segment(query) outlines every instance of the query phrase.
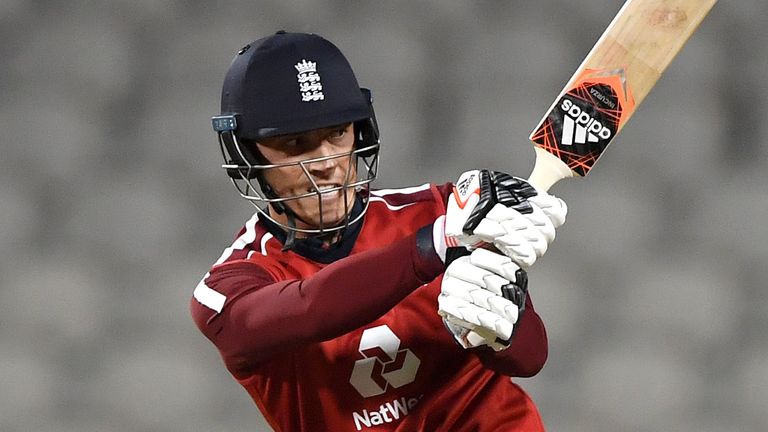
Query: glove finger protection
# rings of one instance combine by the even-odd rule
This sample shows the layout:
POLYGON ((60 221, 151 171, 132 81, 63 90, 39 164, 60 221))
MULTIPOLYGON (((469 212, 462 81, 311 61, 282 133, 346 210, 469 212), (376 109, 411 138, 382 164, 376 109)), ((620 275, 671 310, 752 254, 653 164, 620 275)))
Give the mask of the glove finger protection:
POLYGON ((497 249, 525 267, 529 267, 546 252, 548 245, 555 239, 555 229, 564 223, 568 208, 562 200, 536 189, 526 181, 503 173, 484 170, 472 170, 462 174, 449 198, 446 212, 445 227, 446 243, 448 247, 466 247, 471 250, 492 243, 497 249))
POLYGON ((567 212, 567 204, 561 199, 545 192, 544 193, 538 192, 536 196, 529 198, 529 202, 540 208, 553 224, 555 228, 558 228, 565 223, 567 212))
POLYGON ((547 246, 555 237, 555 227, 553 223, 543 210, 536 205, 532 205, 532 212, 528 214, 523 214, 513 208, 497 203, 473 230, 473 235, 479 236, 483 240, 490 243, 497 237, 512 231, 518 231, 531 241, 543 243, 542 245, 534 245, 534 247, 543 247, 545 251, 547 246))
POLYGON ((497 350, 507 347, 513 335, 515 326, 524 310, 527 291, 527 274, 508 257, 483 249, 476 249, 471 255, 458 258, 449 265, 444 275, 438 300, 438 312, 444 319, 446 326, 460 345, 466 348, 488 345, 497 350))
POLYGON ((549 244, 554 238, 554 227, 547 216, 539 209, 534 206, 534 212, 529 215, 524 215, 512 208, 506 207, 497 203, 493 208, 474 230, 474 234, 486 243, 493 244, 498 250, 525 267, 529 267, 546 252, 549 244))
POLYGON ((453 335, 459 345, 466 349, 482 346, 488 346, 495 351, 501 351, 509 346, 497 341, 495 334, 484 329, 478 328, 475 330, 470 330, 463 325, 454 323, 450 317, 443 320, 446 327, 453 335))

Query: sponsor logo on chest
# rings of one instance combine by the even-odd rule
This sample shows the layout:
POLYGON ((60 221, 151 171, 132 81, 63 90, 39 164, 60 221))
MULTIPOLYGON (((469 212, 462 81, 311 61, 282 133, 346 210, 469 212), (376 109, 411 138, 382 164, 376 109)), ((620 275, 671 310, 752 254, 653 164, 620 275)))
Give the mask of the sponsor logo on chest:
POLYGON ((365 330, 362 334, 359 347, 359 351, 363 358, 356 361, 350 379, 350 383, 362 396, 366 398, 383 394, 390 388, 399 388, 414 381, 421 361, 413 353, 410 349, 400 347, 401 341, 387 325, 381 325, 365 330))
POLYGON ((377 410, 372 410, 364 409, 359 412, 354 412, 352 414, 356 429, 359 431, 363 429, 394 422, 398 420, 402 417, 407 416, 419 402, 420 398, 410 398, 402 397, 399 399, 393 400, 380 405, 377 410))
MULTIPOLYGON (((418 372, 420 361, 412 351, 401 346, 401 341, 386 324, 363 330, 358 350, 362 358, 356 361, 350 377, 350 383, 364 399, 384 394, 391 388, 399 388, 414 381, 418 372)), ((377 408, 368 408, 351 413, 357 430, 394 422, 409 414, 421 397, 408 397, 404 396, 384 403, 377 408)))

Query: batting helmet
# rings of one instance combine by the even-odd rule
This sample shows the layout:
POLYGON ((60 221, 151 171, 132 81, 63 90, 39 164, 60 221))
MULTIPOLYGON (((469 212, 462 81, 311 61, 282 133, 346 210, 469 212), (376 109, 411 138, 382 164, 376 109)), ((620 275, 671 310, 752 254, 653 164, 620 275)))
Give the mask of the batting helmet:
MULTIPOLYGON (((238 51, 226 74, 221 97, 221 114, 212 118, 213 129, 217 134, 225 162, 223 166, 242 197, 248 200, 269 219, 288 230, 319 234, 340 230, 362 218, 368 203, 368 188, 377 175, 379 144, 379 133, 373 109, 371 92, 359 86, 353 71, 346 58, 336 46, 319 35, 279 31, 275 34, 252 42, 238 51), (285 202, 315 195, 320 200, 324 191, 316 190, 306 194, 286 197, 277 196, 263 177, 264 170, 280 168, 265 161, 254 146, 246 143, 274 136, 297 133, 354 122, 355 146, 349 156, 357 165, 358 178, 349 180, 343 187, 364 190, 359 196, 365 206, 360 214, 350 215, 350 208, 343 223, 325 227, 321 220, 319 228, 299 229, 292 222, 287 225, 275 221, 266 210, 269 204, 279 213, 288 213, 290 222, 294 216, 285 202), (251 182, 256 179, 258 187, 251 182)), ((309 160, 295 164, 315 162, 309 160)))

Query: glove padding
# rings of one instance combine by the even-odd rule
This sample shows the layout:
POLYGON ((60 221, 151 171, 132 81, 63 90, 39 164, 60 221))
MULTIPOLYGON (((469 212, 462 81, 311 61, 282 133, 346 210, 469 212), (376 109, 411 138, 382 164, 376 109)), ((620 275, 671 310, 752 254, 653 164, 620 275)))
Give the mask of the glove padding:
POLYGON ((527 268, 546 252, 548 245, 555 239, 555 229, 564 223, 567 212, 567 205, 560 199, 536 189, 526 181, 503 173, 485 170, 473 170, 462 173, 449 198, 446 213, 445 234, 448 247, 466 247, 470 250, 490 244, 520 265, 527 268))
POLYGON ((512 338, 516 324, 524 310, 527 293, 527 274, 508 257, 483 249, 477 249, 468 256, 459 257, 448 266, 442 281, 440 294, 438 298, 438 312, 443 318, 446 326, 460 345, 465 348, 487 345, 497 351, 507 348, 512 338))

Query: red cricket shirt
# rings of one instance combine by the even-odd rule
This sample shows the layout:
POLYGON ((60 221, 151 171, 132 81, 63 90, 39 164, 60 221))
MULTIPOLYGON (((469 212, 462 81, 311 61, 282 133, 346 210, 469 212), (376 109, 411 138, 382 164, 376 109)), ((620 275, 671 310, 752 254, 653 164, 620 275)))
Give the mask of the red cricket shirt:
POLYGON ((419 187, 371 192, 369 208, 361 224, 333 249, 305 247, 282 252, 282 233, 255 215, 194 291, 190 312, 200 330, 216 345, 229 371, 250 395, 275 431, 540 431, 544 428, 534 403, 509 377, 535 375, 543 366, 548 352, 544 326, 529 299, 509 349, 496 353, 486 347, 465 351, 455 342, 436 311, 443 265, 431 245, 431 223, 444 212, 452 185, 425 185, 419 187))

